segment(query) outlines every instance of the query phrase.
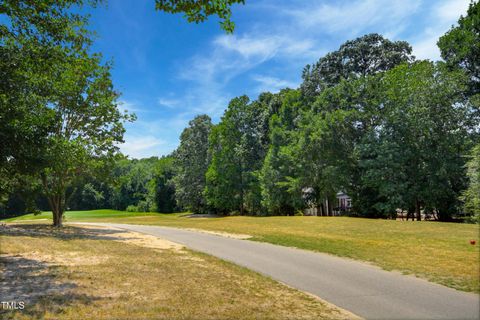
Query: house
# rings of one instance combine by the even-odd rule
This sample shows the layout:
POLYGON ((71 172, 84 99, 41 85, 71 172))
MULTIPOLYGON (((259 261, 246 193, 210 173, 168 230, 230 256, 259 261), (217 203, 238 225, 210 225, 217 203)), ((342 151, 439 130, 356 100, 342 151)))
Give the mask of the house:
POLYGON ((338 216, 350 211, 352 207, 352 199, 344 192, 339 192, 337 193, 335 202, 330 205, 326 199, 321 205, 316 205, 311 196, 313 193, 313 188, 303 188, 304 199, 308 206, 304 211, 304 215, 315 216, 338 216), (326 212, 330 210, 330 213, 326 212))
POLYGON ((346 212, 351 210, 352 206, 352 200, 346 193, 342 192, 338 192, 336 196, 337 200, 337 206, 335 209, 335 211, 346 212))

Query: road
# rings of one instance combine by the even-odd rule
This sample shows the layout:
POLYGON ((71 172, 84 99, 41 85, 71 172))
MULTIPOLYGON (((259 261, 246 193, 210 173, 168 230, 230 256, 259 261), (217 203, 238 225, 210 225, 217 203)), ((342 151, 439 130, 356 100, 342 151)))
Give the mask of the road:
POLYGON ((480 295, 462 292, 410 276, 406 276, 395 272, 389 272, 368 264, 325 254, 253 241, 235 239, 207 233, 168 227, 118 224, 108 223, 93 223, 91 224, 120 228, 157 236, 181 244, 196 251, 203 252, 234 263, 268 276, 295 288, 308 292, 366 319, 480 319, 480 295))

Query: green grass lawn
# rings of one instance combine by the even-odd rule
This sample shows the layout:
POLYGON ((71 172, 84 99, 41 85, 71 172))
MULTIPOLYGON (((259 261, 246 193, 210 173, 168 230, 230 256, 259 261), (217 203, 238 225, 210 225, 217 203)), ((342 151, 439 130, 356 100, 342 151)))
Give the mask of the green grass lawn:
MULTIPOLYGON (((191 218, 181 217, 185 214, 132 213, 109 210, 95 210, 97 211, 71 212, 66 213, 66 221, 91 221, 159 225, 199 229, 251 235, 253 240, 317 251, 369 262, 388 270, 397 270, 406 274, 412 274, 447 286, 466 291, 480 292, 479 277, 480 260, 479 247, 479 226, 468 224, 379 220, 341 217, 255 217, 191 218), (469 240, 474 240, 478 243, 472 246, 469 240)), ((51 219, 50 212, 38 216, 26 215, 15 220, 51 219)))

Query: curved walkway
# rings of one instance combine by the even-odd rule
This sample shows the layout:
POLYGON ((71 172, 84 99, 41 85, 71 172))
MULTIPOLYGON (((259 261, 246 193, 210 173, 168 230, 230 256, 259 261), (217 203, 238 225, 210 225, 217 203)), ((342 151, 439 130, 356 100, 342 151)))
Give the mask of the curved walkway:
POLYGON ((234 239, 206 233, 167 227, 105 223, 91 223, 97 225, 116 227, 157 236, 182 244, 191 249, 209 254, 245 267, 263 274, 296 288, 310 293, 367 319, 480 319, 480 295, 462 292, 410 276, 384 270, 364 263, 320 253, 247 240, 234 239))

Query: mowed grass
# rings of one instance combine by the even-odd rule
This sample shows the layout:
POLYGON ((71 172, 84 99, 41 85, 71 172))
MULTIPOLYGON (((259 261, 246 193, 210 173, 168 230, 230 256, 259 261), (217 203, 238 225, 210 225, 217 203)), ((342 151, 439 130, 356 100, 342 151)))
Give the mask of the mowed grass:
MULTIPOLYGON (((98 211, 67 212, 67 221, 90 221, 141 224, 160 225, 176 227, 191 228, 251 235, 253 240, 317 251, 369 262, 387 270, 397 270, 406 274, 412 274, 422 278, 464 291, 480 292, 480 280, 479 225, 449 223, 378 220, 342 217, 244 217, 240 216, 219 218, 187 218, 182 214, 128 213, 109 210, 96 210, 98 211), (470 244, 470 240, 476 240, 475 246, 470 244)), ((48 217, 48 212, 41 216, 24 215, 21 219, 44 219, 48 217)))
MULTIPOLYGON (((5 301, 25 301, 25 310, 0 310, 0 319, 143 319, 147 318, 166 319, 349 319, 352 315, 311 296, 288 287, 251 271, 206 255, 183 249, 156 249, 116 240, 116 235, 99 228, 68 227, 56 229, 43 224, 32 225, 22 224, 0 228, 0 294, 5 301)), ((135 234, 127 233, 126 239, 135 238, 135 234)))

